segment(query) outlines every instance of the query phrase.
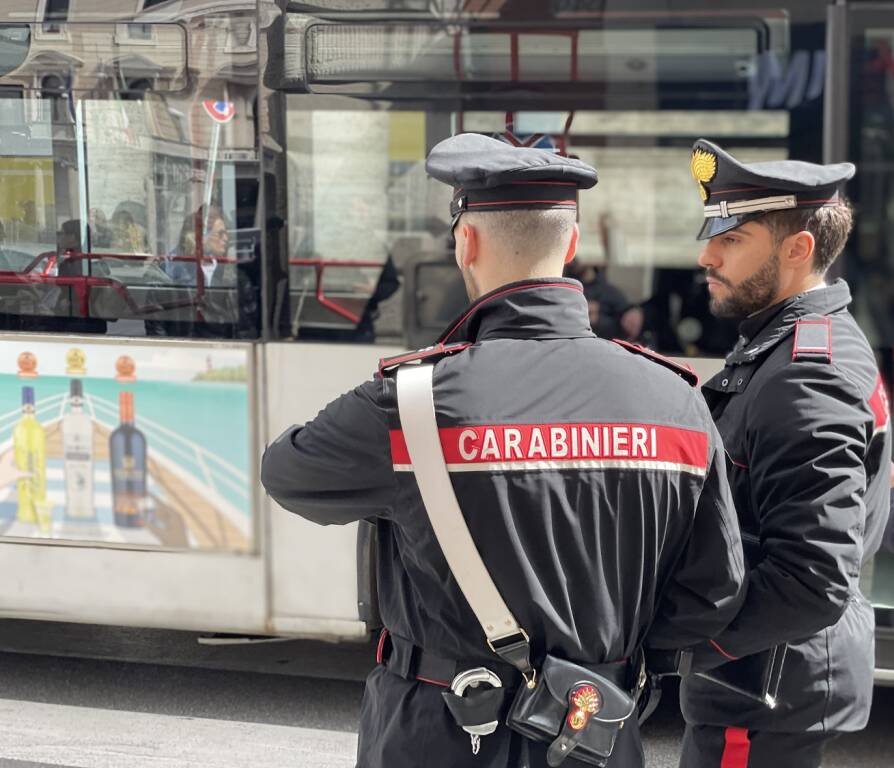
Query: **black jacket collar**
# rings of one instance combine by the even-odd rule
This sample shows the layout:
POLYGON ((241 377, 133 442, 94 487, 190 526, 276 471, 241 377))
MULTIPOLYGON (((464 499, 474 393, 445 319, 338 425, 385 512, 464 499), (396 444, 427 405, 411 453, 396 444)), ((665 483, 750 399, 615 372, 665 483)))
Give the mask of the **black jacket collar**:
POLYGON ((848 285, 844 280, 838 279, 831 285, 796 295, 751 316, 739 325, 740 337, 735 347, 726 359, 727 365, 749 363, 777 344, 793 330, 797 320, 808 315, 828 315, 844 309, 852 301, 848 285))
POLYGON ((493 338, 555 339, 594 336, 589 324, 587 303, 580 282, 566 278, 542 278, 509 283, 481 297, 470 305, 463 314, 450 324, 439 339, 438 343, 475 342, 493 338))

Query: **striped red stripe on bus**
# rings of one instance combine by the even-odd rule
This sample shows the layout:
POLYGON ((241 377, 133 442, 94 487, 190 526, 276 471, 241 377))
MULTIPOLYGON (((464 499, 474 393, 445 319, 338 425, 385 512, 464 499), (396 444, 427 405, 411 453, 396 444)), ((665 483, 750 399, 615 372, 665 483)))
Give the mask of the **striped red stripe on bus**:
MULTIPOLYGON (((708 436, 705 432, 661 425, 622 423, 577 423, 563 424, 483 425, 441 428, 439 432, 445 460, 451 470, 485 470, 498 464, 504 469, 570 466, 611 465, 616 466, 678 468, 704 472, 708 462, 708 436)), ((393 429, 390 434, 392 459, 396 469, 409 469, 411 462, 402 431, 393 429)))

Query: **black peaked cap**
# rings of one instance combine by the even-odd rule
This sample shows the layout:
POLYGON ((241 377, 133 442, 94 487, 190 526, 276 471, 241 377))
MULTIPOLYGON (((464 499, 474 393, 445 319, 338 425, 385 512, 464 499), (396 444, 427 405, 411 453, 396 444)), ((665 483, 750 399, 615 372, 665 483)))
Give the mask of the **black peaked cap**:
POLYGON ((430 176, 455 188, 451 211, 454 225, 462 213, 468 210, 487 211, 577 207, 577 190, 593 187, 597 182, 597 170, 581 161, 541 149, 515 146, 481 134, 465 133, 441 141, 431 151, 426 162, 426 171, 430 176))
POLYGON ((705 208, 705 219, 697 239, 708 239, 772 211, 799 208, 814 208, 841 203, 840 186, 853 176, 856 169, 852 163, 825 165, 789 160, 749 163, 742 163, 718 146, 704 139, 699 139, 693 146, 690 169, 699 189, 705 208))

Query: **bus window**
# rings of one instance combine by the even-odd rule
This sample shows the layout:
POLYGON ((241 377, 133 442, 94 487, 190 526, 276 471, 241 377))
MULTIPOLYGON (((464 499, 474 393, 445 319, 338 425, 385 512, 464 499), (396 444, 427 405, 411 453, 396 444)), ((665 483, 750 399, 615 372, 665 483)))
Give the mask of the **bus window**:
MULTIPOLYGON (((476 15, 468 12, 439 21, 436 9, 423 21, 387 20, 387 10, 363 20, 339 19, 337 2, 321 19, 306 13, 290 13, 285 35, 281 86, 287 90, 290 328, 292 337, 423 345, 437 337, 436 323, 460 311, 466 302, 459 276, 452 269, 447 189, 426 179, 423 160, 435 143, 456 132, 471 131, 574 155, 599 169, 599 186, 581 193, 579 263, 609 279, 643 313, 639 339, 667 353, 717 357, 729 351, 737 336, 734 323, 710 317, 695 238, 703 211, 688 171, 692 141, 708 135, 750 161, 810 156, 818 141, 801 142, 802 109, 814 117, 821 104, 824 61, 815 48, 794 50, 790 15, 770 11, 709 13, 702 7, 666 16, 656 12, 573 13, 531 2, 476 15)), ((808 45, 823 47, 821 36, 808 45)))
POLYGON ((108 15, 117 21, 96 22, 73 10, 61 19, 0 27, 0 330, 33 330, 75 333, 253 338, 260 334, 260 232, 257 215, 258 183, 257 86, 257 45, 251 34, 235 46, 233 32, 255 24, 254 8, 239 12, 182 19, 173 12, 154 11, 152 23, 124 18, 121 9, 108 15))
POLYGON ((15 70, 21 66, 28 54, 30 43, 30 28, 26 25, 0 25, 0 76, 4 75, 15 70))

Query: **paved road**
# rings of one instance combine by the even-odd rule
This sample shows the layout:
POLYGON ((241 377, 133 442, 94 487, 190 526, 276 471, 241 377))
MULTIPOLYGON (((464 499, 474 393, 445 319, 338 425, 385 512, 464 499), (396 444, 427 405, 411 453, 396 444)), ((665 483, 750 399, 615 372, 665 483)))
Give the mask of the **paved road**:
MULTIPOLYGON (((145 768, 245 767, 352 768, 362 683, 264 674, 0 653, 0 767, 64 766, 145 768)), ((834 747, 826 768, 889 768, 894 762, 894 689, 879 689, 872 724, 865 733, 844 738, 834 747)), ((646 729, 648 765, 654 768, 675 768, 681 727, 672 690, 646 729)))

